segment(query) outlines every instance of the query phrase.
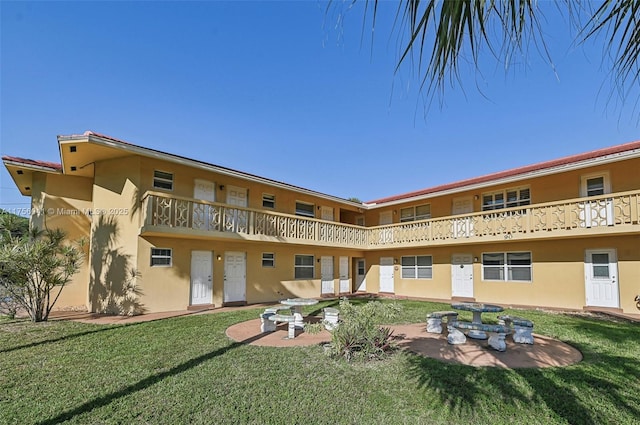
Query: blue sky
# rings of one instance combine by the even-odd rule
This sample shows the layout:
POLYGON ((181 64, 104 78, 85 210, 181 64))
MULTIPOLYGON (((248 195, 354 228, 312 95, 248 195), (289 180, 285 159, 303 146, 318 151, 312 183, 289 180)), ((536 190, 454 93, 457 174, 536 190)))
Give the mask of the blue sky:
MULTIPOLYGON (((444 97, 426 111, 415 70, 405 65, 396 73, 399 45, 392 27, 396 6, 393 2, 381 3, 373 42, 369 24, 363 25, 363 1, 348 10, 349 2, 339 3, 327 14, 325 2, 205 2, 15 2, 1 1, 0 154, 59 162, 56 136, 93 130, 143 146, 194 158, 345 198, 356 197, 365 201, 639 139, 636 101, 640 94, 636 86, 624 104, 611 95, 609 65, 598 42, 577 47, 572 43, 575 36, 551 3, 540 3, 545 15, 546 40, 556 71, 531 47, 528 57, 516 57, 508 71, 488 55, 482 57, 480 75, 470 67, 461 69, 462 85, 448 87, 444 97)), ((0 208, 28 207, 29 200, 20 195, 3 166, 0 184, 0 208)))

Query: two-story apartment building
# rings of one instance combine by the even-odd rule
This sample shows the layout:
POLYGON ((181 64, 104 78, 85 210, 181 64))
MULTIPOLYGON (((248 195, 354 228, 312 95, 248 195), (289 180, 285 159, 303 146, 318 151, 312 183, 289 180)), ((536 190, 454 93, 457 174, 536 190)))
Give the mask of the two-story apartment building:
POLYGON ((61 164, 6 156, 2 160, 23 195, 32 197, 31 225, 41 228, 64 228, 71 238, 88 240, 86 262, 57 302, 60 308, 126 314, 275 301, 288 297, 318 297, 361 292, 441 300, 462 299, 511 305, 567 309, 606 308, 627 313, 639 313, 634 299, 640 292, 640 144, 638 141, 364 203, 355 202, 239 171, 143 147, 88 131, 82 135, 58 136, 61 164))

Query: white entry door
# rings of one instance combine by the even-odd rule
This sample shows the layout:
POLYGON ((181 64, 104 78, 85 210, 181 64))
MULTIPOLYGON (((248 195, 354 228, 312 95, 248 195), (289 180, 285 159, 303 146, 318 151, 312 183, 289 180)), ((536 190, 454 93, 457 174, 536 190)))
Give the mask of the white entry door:
POLYGON ((208 304, 212 304, 212 276, 213 272, 212 251, 191 251, 191 296, 190 305, 208 304))
POLYGON ((380 257, 379 276, 380 281, 379 284, 379 292, 394 293, 394 261, 393 257, 380 257))
MULTIPOLYGON (((247 233, 248 213, 246 210, 237 210, 235 209, 226 211, 224 223, 225 223, 225 231, 243 233, 247 233)), ((227 195, 226 202, 228 205, 246 208, 248 206, 247 195, 247 189, 233 186, 227 186, 227 195)))
POLYGON ((610 307, 615 308, 619 308, 619 297, 617 277, 617 260, 616 251, 612 249, 605 249, 601 250, 587 250, 585 254, 585 280, 586 306, 610 307))
POLYGON ((333 258, 332 256, 321 256, 321 295, 335 295, 334 282, 333 258))
POLYGON ((351 293, 351 282, 349 278, 349 258, 346 256, 340 256, 339 259, 339 276, 340 274, 339 290, 340 294, 351 293))
POLYGON ((366 264, 365 259, 356 259, 356 291, 366 291, 366 264))
POLYGON ((225 252, 224 277, 224 302, 233 302, 246 301, 246 258, 245 253, 241 252, 225 252))
POLYGON ((474 290, 473 277, 473 259, 471 254, 454 254, 452 257, 451 269, 452 283, 452 297, 465 297, 472 298, 474 290))
MULTIPOLYGON (((462 218, 456 218, 452 220, 452 233, 454 238, 469 237, 473 236, 473 220, 469 217, 464 217, 462 218)), ((459 215, 471 213, 473 212, 473 199, 470 195, 466 197, 462 197, 454 198, 452 202, 452 215, 459 215)))
MULTIPOLYGON (((194 229, 207 230, 213 229, 213 223, 210 221, 212 216, 211 211, 212 207, 204 204, 194 203, 193 208, 192 226, 194 229)), ((207 180, 195 179, 194 184, 194 198, 200 200, 215 202, 215 183, 207 180)))

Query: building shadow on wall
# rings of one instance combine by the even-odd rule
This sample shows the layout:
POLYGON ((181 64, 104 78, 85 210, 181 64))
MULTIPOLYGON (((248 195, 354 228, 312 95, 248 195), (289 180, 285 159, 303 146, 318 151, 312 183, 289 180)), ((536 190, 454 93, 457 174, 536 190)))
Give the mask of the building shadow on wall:
POLYGON ((140 300, 142 292, 136 284, 141 277, 135 266, 131 255, 125 253, 122 248, 116 245, 119 238, 119 230, 117 221, 112 217, 100 215, 92 232, 91 247, 91 265, 89 289, 91 307, 93 312, 118 315, 133 315, 144 314, 146 310, 140 300))

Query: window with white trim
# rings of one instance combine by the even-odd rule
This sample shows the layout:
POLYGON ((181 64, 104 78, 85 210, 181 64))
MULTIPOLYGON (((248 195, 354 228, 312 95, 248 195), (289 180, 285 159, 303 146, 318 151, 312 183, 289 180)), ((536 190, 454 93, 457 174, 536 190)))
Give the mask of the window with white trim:
POLYGON ((266 208, 275 208, 275 195, 264 193, 263 192, 262 199, 262 206, 266 208))
POLYGON ((530 282, 532 279, 532 258, 530 252, 506 252, 504 253, 484 253, 482 256, 482 264, 483 280, 496 281, 521 281, 530 282))
POLYGON ((310 255, 295 255, 294 270, 294 277, 297 279, 312 279, 314 276, 315 265, 314 264, 314 256, 310 255))
POLYGON ((484 193, 482 196, 482 210, 487 211, 520 206, 530 205, 530 188, 526 187, 521 188, 513 188, 491 193, 484 193))
POLYGON ((400 210, 400 222, 405 222, 423 220, 431 218, 430 204, 419 205, 419 206, 404 208, 400 210))
POLYGON ((403 256, 401 259, 401 267, 402 265, 401 277, 405 279, 431 279, 433 276, 433 269, 432 256, 403 256))
POLYGON ((271 268, 275 267, 275 254, 273 253, 262 253, 262 267, 267 267, 271 268))
POLYGON ((166 248, 151 248, 151 258, 150 262, 151 266, 157 266, 172 267, 172 249, 166 248))
POLYGON ((296 201, 295 208, 295 214, 301 216, 309 217, 314 218, 315 216, 315 208, 314 204, 310 204, 296 201))
POLYGON ((156 170, 154 171, 153 186, 154 188, 166 190, 173 190, 173 175, 172 173, 156 170))

